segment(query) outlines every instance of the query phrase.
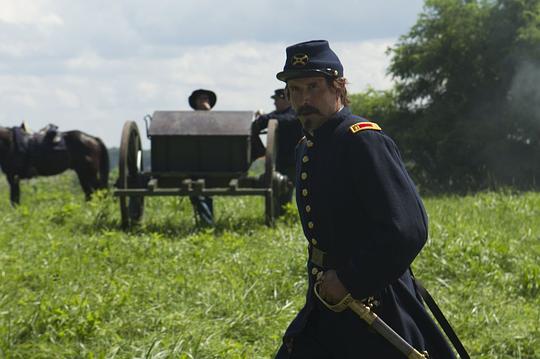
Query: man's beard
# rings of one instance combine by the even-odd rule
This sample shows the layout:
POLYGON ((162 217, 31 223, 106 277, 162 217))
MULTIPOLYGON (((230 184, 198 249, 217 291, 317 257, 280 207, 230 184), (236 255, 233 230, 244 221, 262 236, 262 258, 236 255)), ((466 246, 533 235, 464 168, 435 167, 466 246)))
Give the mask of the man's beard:
POLYGON ((312 132, 321 125, 322 121, 323 120, 318 117, 320 116, 313 116, 310 115, 306 116, 299 116, 300 121, 304 130, 310 133, 314 133, 312 132))
POLYGON ((311 133, 316 128, 316 122, 312 115, 321 115, 320 111, 316 108, 312 106, 308 105, 304 105, 297 109, 297 115, 300 117, 302 126, 304 130, 311 133))

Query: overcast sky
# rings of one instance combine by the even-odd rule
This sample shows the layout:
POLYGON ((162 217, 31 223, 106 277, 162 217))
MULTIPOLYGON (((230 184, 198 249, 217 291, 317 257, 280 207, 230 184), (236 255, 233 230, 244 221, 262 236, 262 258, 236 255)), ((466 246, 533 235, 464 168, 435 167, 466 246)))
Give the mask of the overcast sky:
POLYGON ((106 0, 0 0, 0 126, 15 126, 25 119, 33 130, 54 122, 63 130, 78 129, 102 137, 108 146, 119 146, 122 124, 127 120, 136 120, 144 133, 142 117, 157 110, 190 110, 186 97, 196 88, 210 88, 219 95, 215 110, 274 110, 270 94, 283 85, 274 76, 283 68, 286 46, 311 39, 327 39, 343 63, 352 93, 362 91, 369 85, 381 89, 391 87, 391 79, 385 75, 389 59, 384 51, 414 24, 423 2, 419 0, 387 0, 379 2, 371 0, 322 1, 294 0, 230 0, 226 1, 192 0, 106 0))

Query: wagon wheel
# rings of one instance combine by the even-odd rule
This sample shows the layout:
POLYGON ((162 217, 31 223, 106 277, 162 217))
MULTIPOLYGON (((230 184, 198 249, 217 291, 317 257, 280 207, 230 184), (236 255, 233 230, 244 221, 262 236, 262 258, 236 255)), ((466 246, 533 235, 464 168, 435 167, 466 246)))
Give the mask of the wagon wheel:
MULTIPOLYGON (((141 140, 138 128, 135 122, 131 121, 127 121, 123 126, 120 149, 119 150, 119 174, 118 187, 121 189, 135 188, 140 187, 140 183, 142 179, 141 174, 143 167, 143 157, 141 140)), ((144 197, 140 196, 133 196, 119 195, 122 225, 122 228, 127 229, 133 224, 137 222, 142 218, 144 207, 144 197)))
POLYGON ((267 139, 265 159, 265 163, 264 186, 269 190, 265 195, 265 220, 268 227, 273 225, 278 212, 278 195, 276 175, 277 175, 276 168, 276 160, 278 148, 277 143, 278 131, 278 124, 277 120, 273 119, 268 122, 267 131, 267 139))

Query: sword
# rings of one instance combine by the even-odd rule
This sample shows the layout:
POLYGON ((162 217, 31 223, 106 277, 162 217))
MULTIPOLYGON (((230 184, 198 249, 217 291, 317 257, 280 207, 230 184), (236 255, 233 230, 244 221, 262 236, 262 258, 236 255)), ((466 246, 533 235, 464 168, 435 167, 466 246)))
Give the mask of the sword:
POLYGON ((348 308, 354 312, 363 320, 375 331, 382 336, 409 359, 429 359, 427 352, 420 352, 413 347, 408 343, 376 314, 372 311, 370 307, 362 302, 353 298, 349 292, 339 303, 332 305, 326 302, 319 294, 319 288, 320 282, 316 282, 314 288, 315 295, 326 307, 335 312, 340 312, 348 308))

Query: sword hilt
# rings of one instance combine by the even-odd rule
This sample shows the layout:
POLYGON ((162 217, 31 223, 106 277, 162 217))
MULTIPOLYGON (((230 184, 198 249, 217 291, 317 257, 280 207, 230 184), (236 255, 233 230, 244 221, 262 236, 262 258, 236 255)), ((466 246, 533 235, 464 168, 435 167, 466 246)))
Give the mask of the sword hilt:
POLYGON ((379 334, 389 341, 397 349, 409 359, 429 359, 427 352, 420 352, 413 347, 380 318, 371 308, 360 301, 353 298, 349 292, 339 303, 333 305, 327 302, 320 296, 319 291, 320 282, 316 282, 314 286, 314 292, 317 298, 329 309, 335 312, 341 312, 348 308, 358 315, 363 320, 379 334))

